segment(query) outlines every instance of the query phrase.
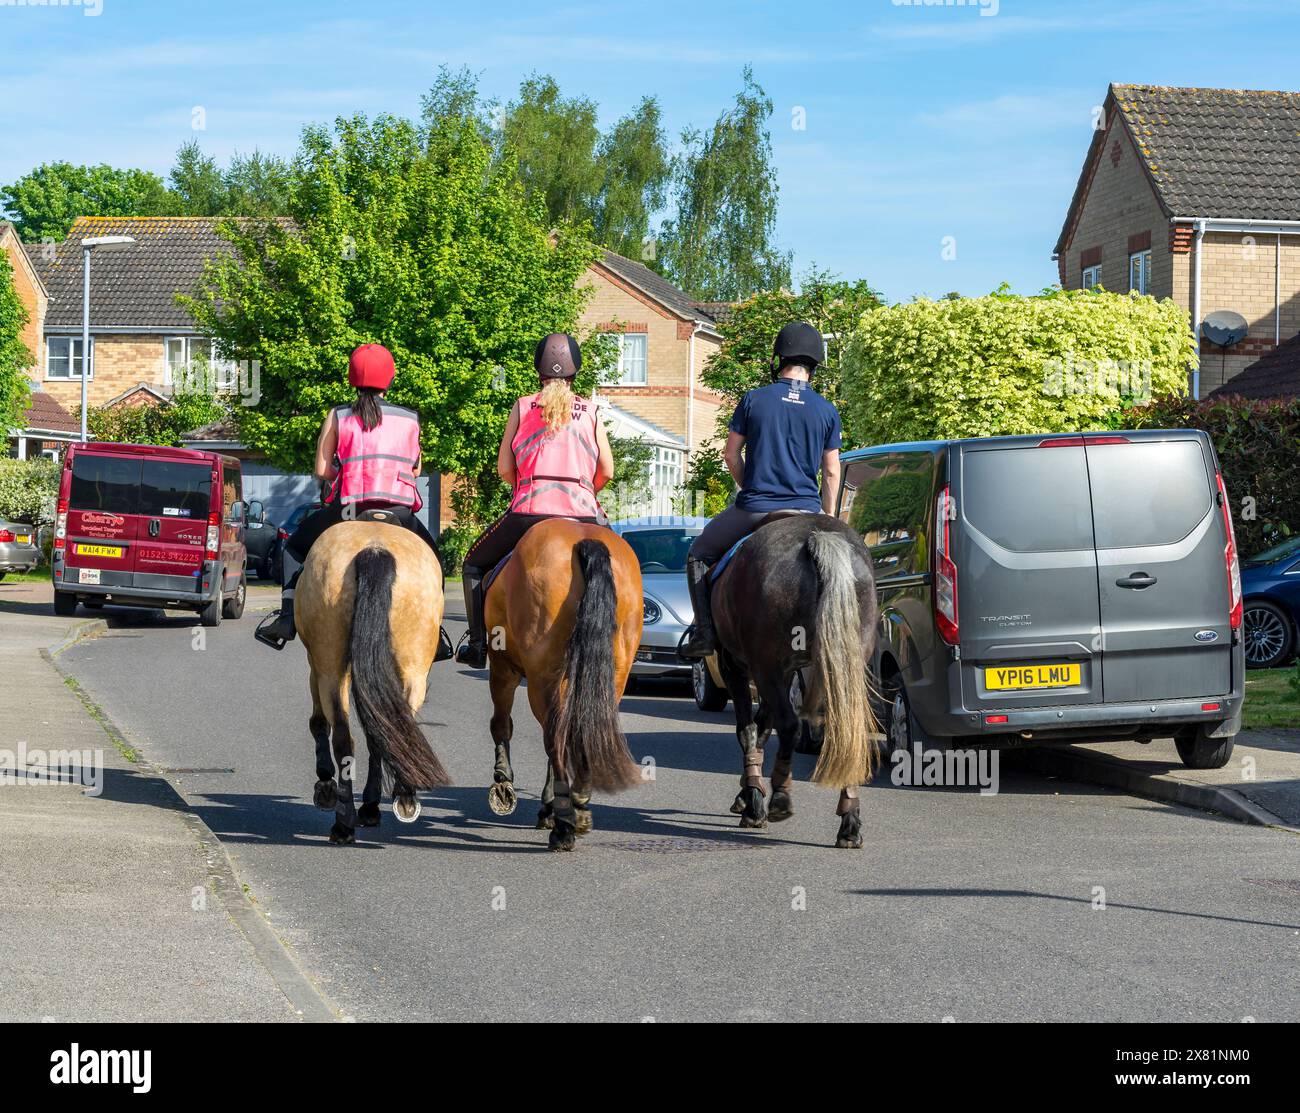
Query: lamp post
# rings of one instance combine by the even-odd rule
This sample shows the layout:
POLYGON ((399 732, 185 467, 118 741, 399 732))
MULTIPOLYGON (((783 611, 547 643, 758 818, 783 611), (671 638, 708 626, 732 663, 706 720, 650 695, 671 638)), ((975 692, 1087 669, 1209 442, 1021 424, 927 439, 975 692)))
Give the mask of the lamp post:
MULTIPOLYGON (((88 398, 87 385, 90 368, 90 335, 89 328, 90 306, 90 281, 91 255, 93 251, 118 251, 127 250, 137 242, 133 237, 121 235, 85 238, 81 240, 83 251, 83 307, 81 397, 80 428, 80 439, 83 444, 88 440, 87 423, 87 412, 88 398)), ((69 368, 73 361, 69 353, 69 368)))

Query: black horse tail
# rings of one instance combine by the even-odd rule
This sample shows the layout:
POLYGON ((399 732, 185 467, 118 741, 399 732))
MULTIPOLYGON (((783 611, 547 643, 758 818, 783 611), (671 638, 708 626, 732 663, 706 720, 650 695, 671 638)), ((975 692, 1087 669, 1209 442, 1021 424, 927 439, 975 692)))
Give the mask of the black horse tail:
POLYGON ((369 748, 379 759, 390 788, 429 789, 449 784, 451 779, 419 728, 406 697, 390 641, 390 613, 397 562, 387 549, 365 548, 356 555, 353 564, 356 582, 355 598, 349 648, 353 695, 369 748))
POLYGON ((564 657, 564 675, 557 700, 553 703, 549 728, 558 754, 570 773, 570 782, 609 792, 623 790, 640 781, 639 769, 629 750, 619 720, 614 678, 613 639, 617 622, 617 596, 608 547, 601 541, 586 538, 575 545, 575 554, 585 587, 578 604, 575 623, 564 657))
POLYGON ((875 729, 868 693, 857 586, 849 541, 835 532, 817 530, 809 534, 805 545, 821 581, 821 592, 817 605, 812 643, 812 675, 810 687, 824 711, 824 742, 812 778, 815 782, 841 788, 860 785, 871 778, 876 754, 875 729))

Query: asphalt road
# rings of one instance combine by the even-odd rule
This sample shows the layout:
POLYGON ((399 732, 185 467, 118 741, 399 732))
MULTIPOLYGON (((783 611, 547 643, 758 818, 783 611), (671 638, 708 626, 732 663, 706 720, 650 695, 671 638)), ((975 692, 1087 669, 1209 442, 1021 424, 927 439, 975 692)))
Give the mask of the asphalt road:
POLYGON ((190 803, 226 844, 253 897, 334 1003, 358 1021, 375 1020, 1077 1020, 1300 1020, 1300 841, 1295 836, 1003 767, 1000 794, 896 787, 883 780, 863 792, 864 851, 835 850, 835 793, 807 784, 811 758, 797 758, 794 818, 761 831, 741 831, 727 809, 737 789, 738 755, 730 714, 699 714, 684 688, 628 697, 621 708, 633 754, 654 759, 655 780, 619 798, 594 798, 594 829, 572 854, 552 855, 533 824, 543 773, 540 733, 519 693, 514 757, 521 808, 506 819, 492 814, 485 798, 493 761, 486 675, 438 663, 420 720, 457 783, 424 797, 424 814, 415 826, 398 825, 385 805, 380 829, 359 829, 355 848, 333 847, 325 838, 333 816, 310 805, 314 780, 305 659, 300 643, 277 655, 251 639, 255 615, 210 631, 197 649, 192 617, 108 611, 114 630, 67 650, 59 659, 147 757, 170 770, 190 803))

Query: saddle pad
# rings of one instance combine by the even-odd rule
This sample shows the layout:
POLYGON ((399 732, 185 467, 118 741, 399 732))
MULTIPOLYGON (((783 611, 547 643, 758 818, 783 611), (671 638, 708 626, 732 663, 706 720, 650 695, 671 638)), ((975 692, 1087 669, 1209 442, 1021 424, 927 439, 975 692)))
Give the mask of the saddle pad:
POLYGON ((710 570, 709 575, 710 583, 716 583, 738 550, 753 535, 752 531, 738 540, 720 559, 710 570))
POLYGON ((513 548, 489 571, 483 582, 482 589, 484 598, 488 590, 514 554, 513 548))

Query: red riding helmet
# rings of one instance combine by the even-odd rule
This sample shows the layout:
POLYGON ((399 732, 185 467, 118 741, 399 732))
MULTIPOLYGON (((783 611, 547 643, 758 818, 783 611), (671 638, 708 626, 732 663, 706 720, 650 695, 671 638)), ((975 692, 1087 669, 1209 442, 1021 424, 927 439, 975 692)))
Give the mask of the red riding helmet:
POLYGON ((369 343, 359 347, 352 352, 349 362, 348 378, 351 385, 357 388, 368 388, 382 391, 388 389, 395 377, 395 364, 392 354, 383 344, 369 343))

